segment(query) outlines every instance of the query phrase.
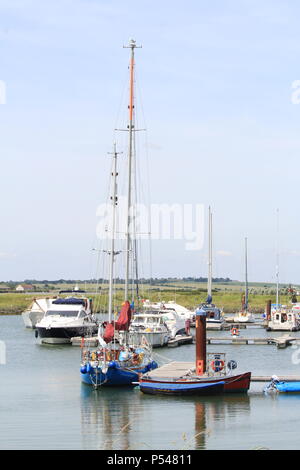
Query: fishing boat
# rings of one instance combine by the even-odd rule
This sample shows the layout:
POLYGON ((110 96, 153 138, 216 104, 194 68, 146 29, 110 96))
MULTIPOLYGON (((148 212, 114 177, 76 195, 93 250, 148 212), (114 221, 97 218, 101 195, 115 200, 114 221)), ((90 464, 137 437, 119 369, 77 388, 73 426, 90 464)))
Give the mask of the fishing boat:
POLYGON ((70 297, 65 298, 58 298, 53 301, 46 311, 43 317, 36 325, 36 337, 39 337, 42 343, 51 344, 60 344, 71 343, 71 338, 81 336, 91 336, 97 333, 98 329, 98 323, 93 314, 92 307, 92 300, 85 297, 80 298, 70 297))
POLYGON ((245 238, 245 292, 243 296, 242 297, 242 307, 241 311, 237 313, 234 317, 233 321, 236 323, 251 323, 255 322, 255 318, 253 314, 252 313, 248 311, 248 305, 249 301, 248 296, 249 296, 248 285, 248 278, 247 257, 247 238, 245 238))
POLYGON ((199 308, 196 312, 196 360, 195 367, 187 368, 186 372, 182 374, 182 368, 186 363, 182 366, 178 362, 178 375, 175 374, 177 365, 175 362, 168 375, 168 369, 159 368, 152 372, 149 372, 141 376, 139 380, 139 387, 141 391, 146 394, 158 395, 209 395, 225 393, 246 393, 250 386, 251 376, 251 372, 242 373, 237 375, 233 374, 233 370, 237 368, 237 363, 232 360, 227 363, 225 353, 206 353, 206 312, 199 308))
POLYGON ((118 174, 117 163, 118 153, 114 144, 111 192, 110 196, 112 212, 110 232, 110 248, 104 252, 109 255, 109 284, 108 307, 108 321, 101 324, 98 331, 99 348, 93 350, 85 345, 85 341, 82 342, 81 355, 81 365, 80 370, 82 382, 95 387, 124 386, 133 386, 133 382, 138 380, 139 375, 153 369, 158 366, 152 357, 152 346, 144 335, 136 337, 133 333, 129 332, 134 306, 133 289, 130 289, 130 276, 132 272, 136 271, 134 263, 136 256, 133 228, 134 221, 132 216, 133 200, 132 187, 133 169, 134 130, 135 132, 134 115, 134 53, 137 46, 135 41, 131 40, 128 46, 131 50, 130 69, 129 120, 127 128, 129 135, 128 158, 128 177, 126 238, 125 255, 125 270, 124 301, 121 309, 118 314, 117 320, 113 320, 114 311, 113 298, 114 291, 115 257, 123 251, 117 250, 115 245, 116 235, 116 212, 118 200, 117 189, 117 178, 118 174), (131 302, 127 299, 132 295, 131 302))
POLYGON ((273 375, 270 383, 265 387, 264 391, 267 393, 271 392, 288 393, 300 393, 300 381, 280 381, 278 377, 275 375, 273 375))
POLYGON ((209 209, 209 222, 208 224, 209 232, 208 255, 208 271, 207 294, 207 298, 205 302, 200 305, 200 307, 206 314, 206 327, 209 329, 222 329, 226 322, 223 316, 222 310, 212 303, 213 298, 212 297, 212 214, 210 206, 209 209))
POLYGON ((26 328, 32 328, 32 329, 36 328, 36 324, 42 319, 46 312, 48 310, 52 303, 56 298, 51 298, 45 297, 47 298, 34 298, 28 308, 22 312, 22 317, 24 324, 26 328))

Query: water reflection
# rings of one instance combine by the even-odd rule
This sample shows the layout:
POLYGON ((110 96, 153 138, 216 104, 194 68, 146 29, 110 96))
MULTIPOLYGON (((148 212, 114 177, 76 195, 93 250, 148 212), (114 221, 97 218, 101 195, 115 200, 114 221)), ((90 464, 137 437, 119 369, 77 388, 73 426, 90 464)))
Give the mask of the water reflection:
POLYGON ((95 390, 91 387, 82 384, 81 389, 81 420, 83 444, 83 449, 89 449, 94 448, 106 450, 115 449, 122 450, 126 450, 130 448, 130 441, 132 426, 133 403, 136 393, 131 389, 125 389, 121 390, 115 389, 107 389, 95 390))
POLYGON ((206 449, 209 437, 213 435, 219 425, 226 426, 228 420, 233 418, 244 419, 246 415, 250 415, 250 400, 249 395, 228 395, 202 398, 195 401, 195 424, 194 449, 206 449))
POLYGON ((82 384, 81 391, 81 422, 82 448, 87 449, 120 450, 153 448, 157 449, 208 449, 210 439, 225 428, 230 420, 244 420, 250 413, 250 398, 246 395, 235 395, 207 397, 157 397, 144 395, 137 389, 103 389, 96 391, 92 388, 82 384))

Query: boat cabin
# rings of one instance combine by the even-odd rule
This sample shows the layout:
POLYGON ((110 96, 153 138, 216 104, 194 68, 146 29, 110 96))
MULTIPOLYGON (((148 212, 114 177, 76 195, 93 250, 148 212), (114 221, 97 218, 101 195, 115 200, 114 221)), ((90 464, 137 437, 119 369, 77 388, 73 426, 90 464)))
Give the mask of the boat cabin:
POLYGON ((268 323, 267 329, 270 330, 276 331, 276 330, 280 331, 281 330, 296 331, 300 329, 300 322, 296 313, 291 310, 282 307, 281 309, 271 311, 271 319, 268 323))
POLYGON ((166 328, 165 320, 163 315, 157 312, 152 312, 154 313, 146 312, 148 313, 138 314, 134 315, 133 319, 130 326, 130 329, 153 329, 153 328, 157 330, 166 328))

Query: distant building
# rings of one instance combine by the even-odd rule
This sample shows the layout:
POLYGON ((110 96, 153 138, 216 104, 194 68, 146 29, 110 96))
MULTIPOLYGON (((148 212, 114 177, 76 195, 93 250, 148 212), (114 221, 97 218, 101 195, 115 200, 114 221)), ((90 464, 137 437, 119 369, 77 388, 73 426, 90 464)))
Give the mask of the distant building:
POLYGON ((7 286, 1 285, 0 288, 0 293, 10 292, 8 291, 11 289, 7 286))
POLYGON ((19 292, 24 292, 33 291, 34 289, 33 285, 29 284, 20 284, 16 287, 16 291, 19 292))

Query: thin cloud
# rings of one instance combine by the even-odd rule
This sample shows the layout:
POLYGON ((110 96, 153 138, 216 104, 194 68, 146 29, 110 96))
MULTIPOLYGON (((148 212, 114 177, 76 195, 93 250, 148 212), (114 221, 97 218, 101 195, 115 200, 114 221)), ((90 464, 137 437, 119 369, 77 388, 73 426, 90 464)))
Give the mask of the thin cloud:
POLYGON ((15 258, 16 256, 16 254, 15 253, 1 252, 0 253, 0 258, 3 259, 8 259, 15 258))

